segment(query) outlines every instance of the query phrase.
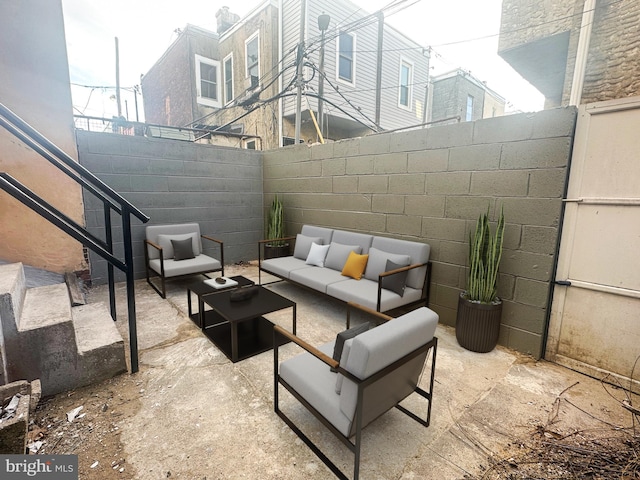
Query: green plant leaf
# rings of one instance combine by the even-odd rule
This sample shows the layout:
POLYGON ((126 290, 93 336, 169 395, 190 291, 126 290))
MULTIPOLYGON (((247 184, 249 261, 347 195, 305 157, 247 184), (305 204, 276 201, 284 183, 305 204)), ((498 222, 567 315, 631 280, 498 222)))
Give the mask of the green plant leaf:
POLYGON ((504 208, 502 207, 495 231, 492 236, 489 220, 489 210, 480 216, 476 224, 475 232, 470 234, 469 245, 469 267, 467 287, 467 298, 472 301, 477 301, 483 303, 491 303, 495 301, 497 294, 497 287, 498 271, 502 255, 505 223, 504 216, 504 208))

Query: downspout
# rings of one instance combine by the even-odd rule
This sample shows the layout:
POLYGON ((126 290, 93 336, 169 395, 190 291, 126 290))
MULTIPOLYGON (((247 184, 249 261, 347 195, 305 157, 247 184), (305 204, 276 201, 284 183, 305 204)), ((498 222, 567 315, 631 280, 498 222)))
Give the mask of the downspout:
POLYGON ((582 95, 591 35, 593 22, 595 14, 596 0, 586 0, 583 7, 582 19, 576 55, 576 59, 572 81, 572 85, 570 95, 569 105, 580 106, 582 95))
POLYGON ((566 207, 566 202, 570 177, 571 168, 578 117, 579 112, 577 111, 571 135, 571 140, 568 154, 567 167, 565 178, 565 183, 562 196, 561 212, 559 216, 558 225, 559 225, 554 257, 551 271, 551 275, 544 327, 542 335, 542 345, 540 358, 544 359, 546 354, 553 301, 559 258, 566 207))

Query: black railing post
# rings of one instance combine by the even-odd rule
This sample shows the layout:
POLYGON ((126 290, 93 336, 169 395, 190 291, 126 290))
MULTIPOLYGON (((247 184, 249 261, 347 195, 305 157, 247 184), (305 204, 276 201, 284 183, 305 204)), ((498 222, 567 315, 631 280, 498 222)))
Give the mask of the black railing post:
MULTIPOLYGON (((115 286, 114 269, 113 264, 107 261, 108 288, 109 290, 109 302, 110 312, 113 322, 117 320, 116 300, 115 293, 115 286)), ((105 201, 103 205, 104 214, 105 232, 106 242, 109 252, 113 254, 113 241, 111 219, 111 210, 105 201)))
POLYGON ((131 360, 131 373, 135 373, 139 370, 138 357, 137 331, 136 318, 135 292, 133 259, 130 210, 128 206, 124 205, 122 218, 125 264, 127 265, 126 272, 126 282, 128 307, 129 329, 130 356, 131 360))

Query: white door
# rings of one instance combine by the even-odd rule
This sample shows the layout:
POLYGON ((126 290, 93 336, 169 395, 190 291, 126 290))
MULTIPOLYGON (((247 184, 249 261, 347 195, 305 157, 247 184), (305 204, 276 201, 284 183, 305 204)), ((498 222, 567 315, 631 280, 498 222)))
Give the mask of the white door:
MULTIPOLYGON (((599 378, 610 372, 628 386, 636 358, 640 355, 640 97, 582 105, 579 111, 568 189, 546 352, 547 359, 599 378)), ((640 379, 640 360, 633 375, 636 381, 640 379)))

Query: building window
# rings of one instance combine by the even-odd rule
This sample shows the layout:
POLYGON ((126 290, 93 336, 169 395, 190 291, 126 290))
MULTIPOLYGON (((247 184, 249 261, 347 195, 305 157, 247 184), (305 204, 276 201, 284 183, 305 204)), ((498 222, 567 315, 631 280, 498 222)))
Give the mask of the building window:
POLYGON ((257 145, 256 140, 250 140, 246 142, 246 149, 256 150, 257 149, 257 145))
POLYGON ((411 89, 413 73, 413 65, 409 62, 402 59, 400 67, 399 90, 399 106, 406 108, 411 109, 411 89))
POLYGON ((215 61, 195 54, 196 64, 197 94, 197 101, 201 104, 216 107, 221 107, 219 88, 220 62, 215 61))
POLYGON ((250 87, 252 88, 258 86, 260 76, 259 53, 259 33, 257 32, 249 38, 245 43, 246 69, 246 78, 250 80, 250 87))
POLYGON ((233 82, 233 58, 231 54, 224 59, 224 100, 225 104, 230 103, 234 99, 233 82))
POLYGON ((470 122, 473 118, 474 102, 474 97, 468 94, 467 98, 466 111, 466 115, 465 120, 470 122))
POLYGON ((355 83, 355 35, 345 32, 340 32, 338 42, 338 79, 351 83, 355 83))

